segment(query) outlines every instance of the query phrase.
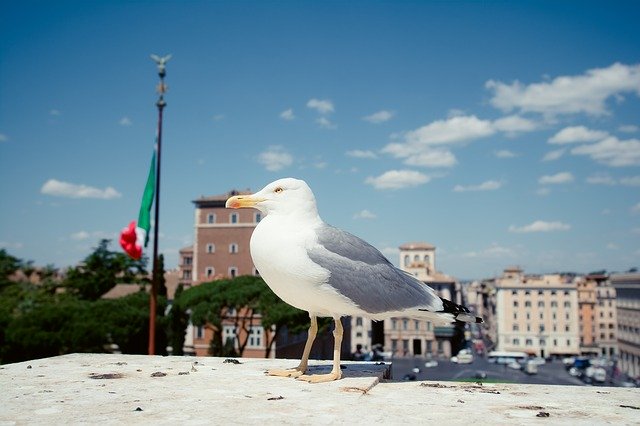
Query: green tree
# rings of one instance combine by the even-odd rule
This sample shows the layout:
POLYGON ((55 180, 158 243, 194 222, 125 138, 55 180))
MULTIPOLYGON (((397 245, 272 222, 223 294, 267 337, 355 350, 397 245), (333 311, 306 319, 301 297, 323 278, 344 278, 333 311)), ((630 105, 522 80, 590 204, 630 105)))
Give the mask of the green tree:
POLYGON ((276 296, 260 277, 250 276, 243 276, 232 279, 224 279, 201 284, 186 290, 175 297, 172 310, 178 308, 178 312, 184 312, 191 311, 191 323, 196 326, 209 326, 213 328, 214 332, 209 351, 212 355, 221 356, 228 356, 231 349, 237 348, 238 355, 242 356, 248 342, 252 321, 260 313, 262 328, 269 329, 275 324, 275 333, 268 337, 266 355, 269 356, 276 338, 281 329, 286 327, 293 332, 306 331, 309 326, 309 318, 307 313, 292 307, 284 302, 276 296), (229 342, 222 342, 222 319, 234 322, 236 339, 233 346, 229 347, 229 342))
POLYGON ((110 251, 108 247, 111 240, 104 239, 99 242, 98 247, 88 256, 84 260, 80 266, 70 269, 64 284, 70 292, 82 299, 89 300, 97 300, 119 282, 140 282, 140 277, 146 275, 145 267, 146 259, 134 260, 123 253, 110 251))
POLYGON ((184 355, 184 349, 183 351, 186 329, 189 323, 189 316, 187 312, 181 304, 175 302, 175 300, 180 298, 184 290, 183 284, 180 284, 177 288, 174 297, 174 301, 171 305, 167 318, 168 329, 167 332, 173 355, 184 355))

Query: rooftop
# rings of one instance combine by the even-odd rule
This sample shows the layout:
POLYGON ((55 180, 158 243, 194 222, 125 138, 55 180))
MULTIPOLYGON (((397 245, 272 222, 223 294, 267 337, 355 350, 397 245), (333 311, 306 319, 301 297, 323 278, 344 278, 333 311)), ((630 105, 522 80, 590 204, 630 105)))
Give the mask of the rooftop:
MULTIPOLYGON (((221 358, 168 357, 138 355, 73 354, 0 366, 0 424, 58 424, 107 422, 113 424, 197 424, 224 423, 345 424, 398 423, 421 424, 430 423, 493 425, 498 424, 600 424, 637 424, 640 405, 640 389, 447 382, 398 382, 388 379, 390 364, 343 362, 343 379, 331 383, 311 384, 288 378, 270 377, 264 374, 265 369, 296 366, 297 360, 267 359, 240 359, 238 364, 221 358)), ((330 361, 316 361, 311 363, 315 371, 330 369, 330 361)))

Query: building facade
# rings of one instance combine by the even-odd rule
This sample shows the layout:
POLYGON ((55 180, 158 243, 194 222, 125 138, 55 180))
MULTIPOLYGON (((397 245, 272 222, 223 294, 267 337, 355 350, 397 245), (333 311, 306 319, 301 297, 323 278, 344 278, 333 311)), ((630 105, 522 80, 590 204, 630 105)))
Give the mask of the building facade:
MULTIPOLYGON (((254 209, 233 210, 225 208, 226 201, 230 196, 249 193, 232 190, 225 194, 199 198, 193 201, 195 206, 194 227, 194 246, 182 248, 179 253, 180 282, 186 288, 222 278, 231 278, 242 275, 259 275, 251 259, 249 245, 251 235, 261 218, 261 213, 254 209)), ((222 323, 222 342, 230 341, 235 349, 246 342, 243 357, 264 357, 267 351, 271 330, 265 330, 261 325, 261 317, 248 312, 242 307, 232 307, 222 323)), ((185 353, 191 353, 200 356, 208 355, 215 329, 210 325, 195 327, 189 325, 185 342, 185 353)), ((275 356, 275 347, 270 352, 270 357, 275 356)))
POLYGON ((581 350, 581 354, 609 357, 614 357, 618 354, 617 330, 616 291, 610 282, 608 275, 603 273, 593 273, 577 279, 577 286, 580 311, 579 310, 581 350))
POLYGON ((556 274, 542 275, 525 275, 519 267, 510 267, 504 270, 503 275, 495 280, 496 300, 497 351, 519 351, 542 357, 576 355, 580 353, 579 311, 577 288, 574 277, 556 274))
POLYGON ((616 292, 617 324, 617 336, 619 355, 619 361, 618 366, 624 373, 633 378, 640 378, 640 273, 633 272, 622 274, 614 274, 610 276, 610 281, 616 292))
MULTIPOLYGON (((395 356, 427 356, 450 357, 460 349, 463 339, 462 330, 451 324, 435 323, 430 321, 400 317, 384 320, 384 348, 395 356)), ((400 246, 399 260, 400 268, 434 289, 439 296, 460 304, 462 300, 459 283, 455 279, 436 271, 435 246, 422 242, 405 243, 400 246)))

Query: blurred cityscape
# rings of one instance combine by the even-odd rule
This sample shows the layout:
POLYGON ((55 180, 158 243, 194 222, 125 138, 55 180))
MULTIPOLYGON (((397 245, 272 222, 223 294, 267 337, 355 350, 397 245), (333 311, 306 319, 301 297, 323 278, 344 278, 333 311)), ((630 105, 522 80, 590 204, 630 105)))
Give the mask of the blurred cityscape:
MULTIPOLYGON (((583 274, 564 272, 538 275, 507 264, 501 275, 464 283, 437 269, 436 247, 426 242, 409 242, 399 246, 398 265, 432 288, 442 297, 466 306, 485 320, 483 324, 440 324, 409 318, 394 318, 377 322, 359 317, 344 317, 343 359, 392 362, 394 378, 404 380, 456 380, 562 384, 588 384, 614 386, 638 386, 640 375, 640 274, 634 269, 618 273, 599 271, 583 274)), ((224 194, 194 199, 194 245, 181 249, 178 269, 167 271, 160 295, 167 298, 165 308, 167 336, 159 341, 168 354, 203 356, 214 355, 231 355, 247 357, 299 358, 306 339, 304 328, 306 313, 283 310, 276 319, 269 308, 280 302, 256 289, 253 298, 233 298, 230 294, 238 288, 251 288, 260 279, 249 252, 250 236, 262 217, 259 211, 246 209, 230 211, 224 207, 227 197, 241 193, 234 190, 224 194)), ((118 300, 148 291, 147 280, 135 280, 135 274, 116 274, 113 282, 87 295, 86 286, 72 282, 90 281, 90 260, 76 270, 66 272, 67 289, 79 289, 85 299, 118 300)), ((20 340, 20 333, 9 326, 19 310, 23 316, 31 312, 27 302, 22 300, 3 311, 2 343, 20 340)), ((58 272, 23 266, 11 271, 11 282, 28 282, 39 285, 58 272)), ((326 326, 317 339, 311 356, 316 359, 331 359, 333 344, 330 330, 326 326)), ((125 344, 114 330, 107 330, 110 339, 104 351, 144 353, 140 347, 125 344)), ((29 358, 29 353, 11 353, 2 357, 2 363, 29 358)), ((92 351, 85 347, 68 344, 50 355, 74 351, 92 351)), ((101 311, 87 308, 95 316, 101 311)), ((53 285, 51 294, 61 292, 53 285)), ((143 267, 135 265, 143 276, 143 267)))

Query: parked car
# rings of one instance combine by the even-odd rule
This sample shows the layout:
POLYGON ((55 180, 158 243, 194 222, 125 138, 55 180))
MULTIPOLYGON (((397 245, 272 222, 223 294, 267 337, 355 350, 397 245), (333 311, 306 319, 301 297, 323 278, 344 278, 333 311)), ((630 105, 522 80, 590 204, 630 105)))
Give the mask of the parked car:
POLYGON ((451 362, 457 363, 460 364, 468 364, 473 362, 473 357, 474 356, 469 353, 459 353, 458 355, 451 358, 451 362))
POLYGON ((424 363, 426 368, 430 368, 437 367, 438 365, 438 361, 434 360, 430 360, 424 363))
POLYGON ((540 364, 532 360, 528 360, 524 367, 524 372, 529 375, 533 375, 538 373, 538 365, 540 365, 540 364))
POLYGON ((519 363, 515 361, 511 362, 512 363, 507 364, 507 367, 516 370, 520 370, 522 369, 522 365, 519 363))
POLYGON ((542 365, 546 364, 546 362, 545 358, 541 357, 540 357, 529 358, 531 359, 527 360, 528 364, 529 362, 533 363, 537 365, 542 365))

